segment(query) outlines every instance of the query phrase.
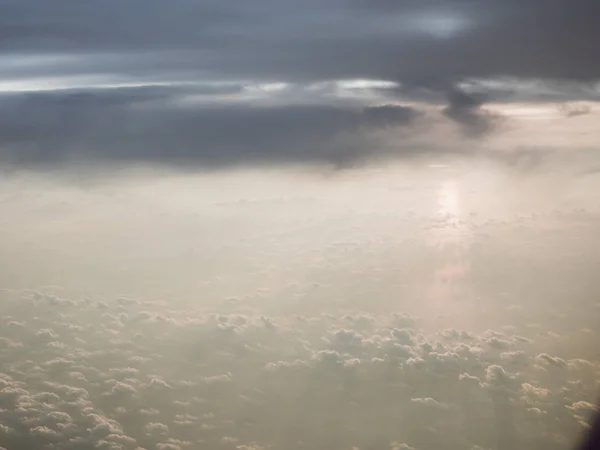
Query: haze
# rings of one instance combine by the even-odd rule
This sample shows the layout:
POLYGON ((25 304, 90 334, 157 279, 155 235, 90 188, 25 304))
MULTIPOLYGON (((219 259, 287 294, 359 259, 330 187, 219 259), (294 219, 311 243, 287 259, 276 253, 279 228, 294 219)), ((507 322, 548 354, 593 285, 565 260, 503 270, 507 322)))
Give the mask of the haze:
POLYGON ((599 391, 600 249, 600 133, 597 127, 600 112, 599 3, 589 0, 478 1, 452 0, 391 1, 383 0, 282 1, 108 0, 88 3, 72 0, 0 0, 0 448, 12 449, 226 450, 309 449, 383 450, 572 448, 587 434, 599 391))

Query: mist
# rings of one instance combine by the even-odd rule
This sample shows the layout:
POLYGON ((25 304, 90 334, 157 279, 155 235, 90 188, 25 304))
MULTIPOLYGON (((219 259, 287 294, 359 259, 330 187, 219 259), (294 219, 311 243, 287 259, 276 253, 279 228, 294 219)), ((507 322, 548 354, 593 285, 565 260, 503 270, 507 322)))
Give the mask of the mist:
POLYGON ((600 101, 599 4, 596 0, 411 1, 217 0, 0 0, 0 450, 215 450, 459 450, 570 449, 589 436, 599 394, 600 228, 600 101))
POLYGON ((590 154, 583 151, 572 153, 540 152, 537 157, 447 157, 345 169, 317 166, 188 171, 149 166, 114 170, 16 171, 1 180, 2 350, 2 442, 5 447, 90 448, 270 448, 509 448, 530 445, 567 449, 579 440, 595 407, 599 358, 596 325, 600 315, 597 230, 600 205, 594 193, 600 183, 594 173, 588 174, 590 154))

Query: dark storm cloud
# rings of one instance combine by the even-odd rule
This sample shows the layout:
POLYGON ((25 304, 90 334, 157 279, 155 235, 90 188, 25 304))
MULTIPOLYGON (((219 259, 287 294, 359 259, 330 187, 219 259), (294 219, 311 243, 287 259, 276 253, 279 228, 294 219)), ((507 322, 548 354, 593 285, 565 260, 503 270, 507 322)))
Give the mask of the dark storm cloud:
MULTIPOLYGON (((232 81, 240 83, 237 87, 216 88, 215 95, 239 91, 246 81, 257 83, 278 81, 305 85, 330 80, 363 78, 396 81, 399 88, 387 91, 389 96, 438 104, 448 103, 444 115, 459 124, 467 136, 479 137, 496 128, 496 121, 481 104, 469 104, 471 94, 459 87, 464 80, 481 79, 535 80, 540 85, 556 83, 584 87, 562 96, 560 101, 589 99, 599 94, 592 85, 600 76, 600 30, 594 21, 600 16, 600 4, 595 0, 472 1, 468 0, 334 0, 325 3, 317 0, 258 0, 250 5, 232 0, 109 0, 87 3, 76 0, 0 0, 0 82, 69 80, 73 77, 97 77, 118 82, 159 82, 232 81)), ((299 101, 267 107, 219 105, 177 108, 170 104, 176 87, 124 91, 67 93, 2 99, 0 157, 14 162, 55 161, 69 157, 159 160, 192 160, 204 163, 352 160, 364 155, 365 136, 413 123, 418 116, 412 108, 389 106, 358 110, 333 106, 296 106, 299 101)), ((520 91, 509 83, 504 89, 504 97, 546 100, 548 94, 527 88, 520 91)))
POLYGON ((364 117, 362 119, 365 123, 367 125, 374 128, 387 128, 401 125, 405 125, 410 123, 420 115, 415 109, 411 107, 388 104, 387 105, 377 106, 372 106, 364 108, 363 113, 364 117))
POLYGON ((596 19, 600 14, 600 4, 594 0, 469 1, 465 0, 384 1, 338 0, 327 2, 287 0, 280 2, 260 0, 250 6, 232 0, 214 1, 175 0, 171 2, 133 0, 96 2, 25 0, 1 0, 0 47, 6 51, 46 51, 86 55, 81 64, 94 64, 91 52, 113 53, 116 59, 105 68, 118 73, 121 65, 135 71, 135 61, 124 62, 117 57, 119 53, 153 52, 154 66, 142 64, 141 71, 164 71, 192 77, 206 74, 264 79, 307 80, 360 77, 391 79, 416 84, 443 86, 466 77, 491 77, 504 76, 590 81, 600 77, 600 50, 596 44, 600 39, 596 19))
POLYGON ((443 111, 444 115, 462 126, 466 135, 472 137, 479 137, 491 132, 498 123, 500 119, 498 116, 494 115, 482 108, 486 97, 478 93, 470 94, 459 89, 453 89, 448 96, 448 105, 443 111))
MULTIPOLYGON (((305 105, 255 106, 247 104, 204 104, 190 106, 177 101, 181 89, 159 88, 130 88, 34 93, 4 96, 0 108, 0 161, 16 164, 50 164, 74 159, 116 161, 176 162, 215 166, 235 164, 291 162, 325 162, 347 164, 366 156, 376 156, 390 150, 385 148, 365 149, 365 143, 379 133, 400 130, 416 121, 422 114, 409 106, 387 105, 361 108, 321 105, 305 105)), ((197 96, 204 91, 183 91, 197 96)))

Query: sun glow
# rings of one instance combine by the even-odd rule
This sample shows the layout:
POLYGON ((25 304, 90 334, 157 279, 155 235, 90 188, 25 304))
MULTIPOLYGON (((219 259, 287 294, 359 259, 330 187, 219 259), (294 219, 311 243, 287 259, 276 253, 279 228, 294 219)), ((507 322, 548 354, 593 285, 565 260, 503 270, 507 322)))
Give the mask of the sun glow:
POLYGON ((437 193, 438 213, 441 217, 452 221, 457 219, 460 212, 460 200, 458 187, 455 181, 451 180, 442 183, 437 193))
POLYGON ((461 191, 460 186, 456 180, 450 179, 440 183, 435 194, 437 220, 437 224, 431 231, 431 241, 433 245, 441 249, 444 255, 438 262, 438 266, 434 271, 431 283, 427 290, 427 295, 435 310, 441 313, 456 312, 457 305, 455 300, 463 294, 464 284, 470 270, 467 255, 470 243, 470 231, 463 219, 461 209, 461 191))

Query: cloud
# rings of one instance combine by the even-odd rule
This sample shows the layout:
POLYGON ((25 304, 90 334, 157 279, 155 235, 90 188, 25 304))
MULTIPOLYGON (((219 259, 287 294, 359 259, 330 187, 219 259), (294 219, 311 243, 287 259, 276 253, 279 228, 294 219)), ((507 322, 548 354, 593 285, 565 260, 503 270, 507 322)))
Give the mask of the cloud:
MULTIPOLYGON (((501 115, 488 102, 494 97, 484 91, 451 86, 445 107, 431 103, 404 103, 374 96, 357 100, 331 99, 326 95, 302 99, 301 92, 310 93, 306 86, 250 100, 244 99, 244 86, 209 86, 199 85, 149 86, 133 87, 94 87, 0 94, 0 164, 5 168, 30 168, 42 170, 80 166, 100 168, 142 164, 170 166, 189 169, 302 164, 323 164, 341 167, 360 165, 365 162, 402 160, 409 161, 434 157, 481 156, 520 168, 538 166, 550 157, 554 150, 524 147, 516 149, 501 142, 508 122, 519 126, 518 120, 501 115), (479 138, 489 138, 487 148, 480 146, 479 138), (228 101, 218 100, 222 95, 233 96, 228 101), (458 136, 450 122, 456 123, 460 132, 458 136)), ((522 140, 522 136, 512 135, 509 139, 522 140)))
POLYGON ((145 162, 198 165, 208 167, 268 163, 305 163, 322 162, 338 164, 373 157, 388 155, 394 151, 404 153, 414 151, 407 148, 392 148, 381 143, 381 133, 388 134, 407 130, 422 116, 413 107, 398 105, 368 106, 363 108, 322 105, 277 105, 266 107, 243 104, 201 105, 191 107, 176 103, 180 90, 124 88, 114 89, 33 93, 9 96, 0 108, 1 125, 0 162, 29 166, 75 162, 145 162))
POLYGON ((103 57, 109 71, 143 75, 151 71, 189 77, 199 73, 211 73, 215 79, 233 74, 246 78, 323 80, 365 77, 433 85, 468 77, 506 76, 591 81, 598 77, 597 49, 591 44, 599 39, 598 31, 592 19, 599 10, 595 0, 581 0, 575 3, 564 0, 533 0, 525 6, 516 0, 498 3, 488 0, 477 2, 430 0, 424 2, 352 1, 325 4, 311 0, 300 8, 290 1, 261 0, 249 8, 231 0, 219 2, 213 0, 200 3, 177 0, 173 7, 157 0, 145 2, 130 0, 126 3, 109 0, 99 5, 78 3, 73 0, 61 0, 50 7, 41 0, 3 0, 3 46, 5 51, 52 52, 59 54, 89 55, 63 70, 88 66, 95 71, 94 52, 103 57), (136 53, 142 57, 135 61, 125 55, 136 53))
POLYGON ((431 398, 414 398, 410 400, 412 403, 428 408, 439 409, 443 410, 448 409, 448 405, 439 402, 431 398))
POLYGON ((444 108, 443 112, 445 116, 459 124, 463 129, 465 135, 476 138, 486 135, 495 129, 499 125, 500 117, 489 112, 482 108, 485 100, 481 94, 471 94, 457 88, 454 88, 448 95, 448 105, 444 108))
POLYGON ((418 111, 411 107, 398 105, 386 104, 388 105, 376 106, 371 106, 365 107, 363 111, 365 125, 376 128, 387 128, 407 125, 414 121, 419 115, 418 111))
MULTIPOLYGON (((518 0, 467 2, 463 0, 437 0, 397 2, 353 0, 326 4, 311 0, 299 7, 292 1, 259 0, 250 8, 232 0, 197 2, 174 0, 173 5, 157 0, 106 1, 99 4, 60 0, 50 6, 42 0, 1 0, 0 43, 4 52, 0 89, 3 94, 0 115, 0 159, 4 163, 31 165, 35 163, 80 160, 191 163, 213 166, 243 163, 328 162, 344 165, 365 158, 420 153, 428 146, 400 135, 372 141, 373 134, 411 127, 423 117, 409 101, 437 107, 446 101, 445 116, 459 125, 467 137, 479 138, 499 129, 500 116, 483 107, 483 101, 461 87, 473 83, 504 101, 551 101, 599 100, 595 82, 600 76, 598 49, 593 45, 600 37, 592 18, 600 11, 596 1, 534 0, 524 6, 518 0), (200 107, 174 107, 175 97, 204 98, 200 107), (256 98, 277 91, 283 96, 268 108, 256 98), (307 98, 319 97, 319 106, 306 106, 307 98), (232 98, 244 98, 245 107, 232 106, 232 98), (339 106, 341 101, 355 104, 351 111, 339 106), (63 91, 31 96, 32 91, 63 91), (377 107, 365 99, 378 96, 377 107), (112 89, 89 90, 94 85, 112 89)), ((572 117, 584 114, 586 109, 568 107, 564 115, 572 117)))
POLYGON ((591 113, 592 109, 589 104, 566 103, 559 106, 559 111, 568 118, 586 115, 591 113))
MULTIPOLYGON (((330 445, 334 448, 368 448, 381 446, 402 449, 430 448, 443 442, 463 448, 493 448, 499 432, 511 432, 511 443, 541 444, 554 448, 574 439, 583 430, 597 408, 590 402, 595 394, 595 377, 599 364, 584 360, 563 360, 572 370, 546 371, 537 364, 515 366, 487 342, 501 335, 528 358, 542 360, 552 365, 561 358, 550 353, 537 354, 537 346, 551 347, 550 342, 522 342, 495 330, 480 334, 457 329, 445 332, 444 344, 418 327, 418 321, 406 314, 383 316, 359 311, 348 314, 309 317, 305 322, 246 311, 212 315, 194 308, 138 302, 105 301, 107 315, 99 317, 94 302, 52 302, 19 295, 2 299, 13 318, 0 317, 0 334, 13 331, 5 326, 13 319, 24 323, 19 336, 10 337, 28 345, 16 351, 0 345, 1 372, 0 377, 0 445, 9 448, 40 448, 47 444, 67 449, 90 448, 190 448, 198 443, 242 449, 277 448, 330 445), (131 321, 126 327, 106 328, 116 314, 134 316, 141 311, 164 317, 160 322, 131 321), (65 346, 48 348, 36 336, 47 333, 53 329, 65 346), (217 323, 244 323, 230 339, 223 339, 217 323), (276 339, 264 323, 278 323, 276 339), (408 353, 401 355, 395 350, 400 341, 408 353), (398 324, 410 325, 412 330, 394 328, 398 324), (535 425, 528 426, 530 418, 535 416, 535 425), (360 332, 351 326, 362 325, 360 332), (85 335, 85 342, 75 339, 85 335)), ((564 344, 565 335, 553 338, 559 346, 564 344)))

